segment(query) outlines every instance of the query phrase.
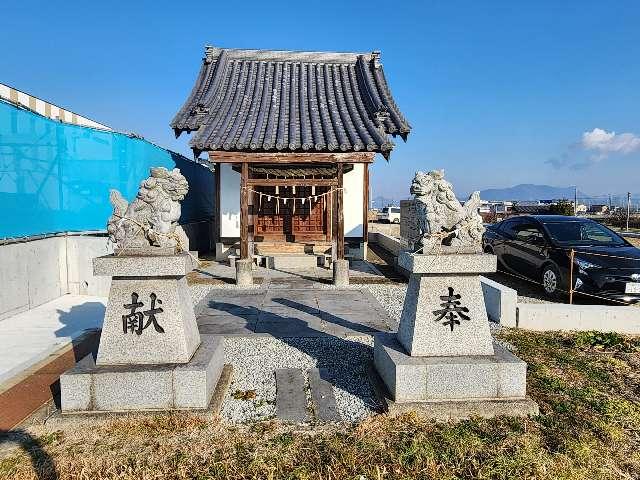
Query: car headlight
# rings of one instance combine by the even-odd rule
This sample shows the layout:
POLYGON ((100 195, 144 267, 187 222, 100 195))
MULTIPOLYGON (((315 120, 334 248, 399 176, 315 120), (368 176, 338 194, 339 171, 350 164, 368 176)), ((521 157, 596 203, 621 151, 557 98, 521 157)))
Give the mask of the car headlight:
POLYGON ((585 260, 584 259, 576 258, 575 260, 580 269, 586 270, 591 269, 601 268, 600 265, 595 264, 585 260))

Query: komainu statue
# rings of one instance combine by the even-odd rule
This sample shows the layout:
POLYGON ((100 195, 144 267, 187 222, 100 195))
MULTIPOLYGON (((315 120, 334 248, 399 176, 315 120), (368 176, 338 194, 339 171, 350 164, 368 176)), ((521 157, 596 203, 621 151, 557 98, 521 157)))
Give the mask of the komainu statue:
POLYGON ((452 185, 444 179, 444 170, 436 170, 426 173, 416 172, 409 191, 414 195, 417 227, 417 238, 410 239, 414 250, 422 249, 422 253, 431 253, 442 245, 480 251, 482 236, 485 230, 481 216, 477 213, 481 202, 478 191, 472 194, 463 206, 457 199, 454 193, 452 185))
POLYGON ((117 251, 123 251, 128 254, 139 253, 143 254, 164 253, 172 253, 184 249, 184 233, 181 228, 176 229, 181 213, 181 207, 180 203, 185 197, 189 189, 187 181, 178 168, 171 170, 161 167, 150 168, 151 176, 141 182, 140 187, 135 199, 130 203, 126 201, 118 190, 110 190, 110 201, 113 207, 113 212, 108 221, 107 229, 110 239, 117 247, 117 251))

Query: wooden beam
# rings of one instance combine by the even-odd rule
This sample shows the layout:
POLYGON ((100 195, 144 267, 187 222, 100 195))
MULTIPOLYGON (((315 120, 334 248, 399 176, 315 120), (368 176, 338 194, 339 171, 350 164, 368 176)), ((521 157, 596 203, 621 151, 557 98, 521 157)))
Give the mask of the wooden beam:
POLYGON ((333 179, 248 179, 246 183, 250 186, 333 186, 337 185, 337 180, 333 179))
POLYGON ((343 164, 339 163, 337 166, 337 180, 338 182, 336 194, 337 199, 336 202, 337 230, 336 234, 337 246, 337 250, 336 255, 338 260, 344 259, 345 250, 344 241, 344 216, 343 177, 343 164))
POLYGON ((362 166, 364 170, 363 175, 363 241, 366 242, 368 241, 368 219, 369 197, 369 166, 370 165, 366 164, 362 166))
POLYGON ((242 163, 241 177, 240 200, 240 259, 249 259, 249 254, 248 235, 249 231, 248 226, 248 191, 247 187, 248 173, 248 163, 242 163))
POLYGON ((215 151, 213 152, 208 152, 210 162, 229 163, 315 163, 329 163, 333 164, 348 163, 373 163, 376 152, 323 153, 262 153, 240 152, 225 152, 215 151))

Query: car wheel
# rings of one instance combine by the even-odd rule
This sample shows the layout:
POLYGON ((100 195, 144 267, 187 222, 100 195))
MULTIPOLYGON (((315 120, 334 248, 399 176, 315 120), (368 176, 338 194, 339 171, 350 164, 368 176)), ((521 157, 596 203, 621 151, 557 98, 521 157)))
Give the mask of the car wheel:
POLYGON ((484 247, 484 253, 489 254, 494 254, 493 248, 490 246, 488 245, 484 247))
POLYGON ((553 265, 550 264, 543 267, 541 277, 542 285, 544 292, 548 297, 553 298, 557 298, 560 296, 562 287, 560 274, 557 268, 553 265))
POLYGON ((400 219, 395 219, 394 218, 393 223, 398 224, 400 223, 400 219))

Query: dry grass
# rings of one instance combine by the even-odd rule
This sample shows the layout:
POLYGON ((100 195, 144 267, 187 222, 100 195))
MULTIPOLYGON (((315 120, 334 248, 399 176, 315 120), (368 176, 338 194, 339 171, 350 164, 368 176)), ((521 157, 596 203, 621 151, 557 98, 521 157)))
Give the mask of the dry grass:
POLYGON ((40 478, 85 479, 179 479, 188 478, 409 479, 426 478, 601 479, 638 478, 640 474, 640 377, 635 373, 640 363, 638 340, 614 335, 588 334, 538 334, 507 330, 503 337, 518 348, 518 355, 529 362, 529 392, 540 405, 541 415, 532 419, 503 418, 438 424, 414 415, 397 417, 379 416, 357 425, 298 428, 267 422, 233 426, 185 414, 161 415, 141 419, 123 418, 100 423, 93 427, 41 432, 34 444, 0 460, 0 478, 38 479, 36 471, 40 469, 40 478))

